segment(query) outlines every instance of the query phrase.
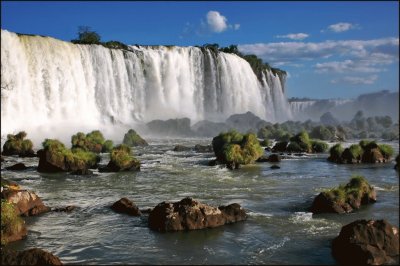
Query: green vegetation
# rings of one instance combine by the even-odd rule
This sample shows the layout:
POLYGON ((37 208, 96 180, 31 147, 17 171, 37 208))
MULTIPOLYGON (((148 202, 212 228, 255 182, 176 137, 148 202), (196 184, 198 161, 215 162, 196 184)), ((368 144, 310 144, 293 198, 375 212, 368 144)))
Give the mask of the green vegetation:
POLYGON ((264 152, 255 134, 250 133, 242 135, 242 134, 234 130, 230 130, 232 131, 220 133, 217 137, 214 137, 212 143, 215 154, 219 162, 227 164, 228 168, 238 168, 242 164, 248 164, 252 163, 260 157, 264 152))
POLYGON ((310 134, 310 137, 317 139, 324 140, 329 140, 333 139, 334 135, 334 132, 333 132, 329 129, 326 127, 322 125, 321 125, 313 128, 310 134))
POLYGON ((337 144, 330 149, 330 156, 327 160, 337 163, 369 163, 384 162, 389 161, 394 154, 394 149, 390 145, 384 144, 378 144, 374 141, 366 140, 364 139, 359 142, 359 144, 352 144, 349 148, 343 149, 340 144, 337 144))
POLYGON ((350 180, 345 186, 341 185, 339 187, 323 192, 326 197, 331 199, 332 201, 337 202, 342 204, 346 202, 349 203, 353 200, 360 201, 360 204, 365 194, 368 195, 368 198, 373 198, 372 193, 373 193, 373 189, 364 177, 355 175, 350 180))
POLYGON ((123 144, 130 146, 147 146, 148 144, 135 130, 131 129, 129 129, 129 130, 124 136, 123 140, 123 144))
POLYGON ((380 151, 384 157, 386 159, 387 159, 391 158, 394 154, 394 149, 390 146, 386 144, 381 144, 379 145, 378 146, 380 151))
POLYGON ((77 149, 81 149, 85 151, 90 151, 95 153, 99 153, 103 151, 108 149, 108 151, 112 149, 109 147, 104 148, 103 145, 107 142, 108 147, 111 143, 112 146, 112 141, 110 140, 105 140, 102 133, 98 130, 95 130, 85 135, 84 133, 80 132, 72 136, 71 140, 72 146, 72 150, 77 149))
POLYGON ((264 140, 260 141, 260 145, 266 147, 270 146, 271 144, 268 138, 264 138, 264 140))
POLYGON ((78 39, 71 40, 71 42, 78 44, 100 44, 100 39, 101 39, 100 35, 90 29, 90 27, 86 26, 79 26, 78 29, 78 39))
POLYGON ((81 167, 79 168, 90 168, 96 165, 100 160, 99 156, 92 152, 87 151, 81 148, 75 148, 71 150, 66 148, 65 145, 58 140, 54 139, 46 139, 42 144, 44 149, 50 151, 54 161, 65 163, 64 162, 68 165, 76 165, 81 167))
POLYGON ((7 140, 4 144, 3 146, 3 150, 2 154, 5 155, 15 155, 28 156, 34 154, 33 149, 32 151, 33 145, 33 144, 31 140, 24 138, 27 136, 26 132, 22 131, 15 135, 9 134, 7 136, 7 140))
POLYGON ((113 146, 113 141, 110 140, 106 140, 103 144, 102 148, 102 152, 104 153, 108 153, 111 152, 112 149, 114 145, 113 146))
POLYGON ((21 232, 24 227, 24 222, 20 216, 18 215, 14 205, 6 200, 5 199, 1 199, 1 245, 6 245, 8 242, 8 238, 13 235, 18 234, 21 232))
POLYGON ((316 153, 322 153, 327 151, 329 146, 326 142, 319 141, 315 140, 311 140, 312 151, 316 153))
POLYGON ((312 152, 312 148, 308 133, 306 131, 302 131, 290 139, 291 144, 293 142, 297 143, 300 148, 300 151, 309 153, 312 152))
POLYGON ((131 148, 126 145, 122 144, 113 148, 110 154, 110 162, 114 165, 119 169, 130 169, 133 162, 135 165, 139 165, 141 163, 135 159, 131 154, 131 148))

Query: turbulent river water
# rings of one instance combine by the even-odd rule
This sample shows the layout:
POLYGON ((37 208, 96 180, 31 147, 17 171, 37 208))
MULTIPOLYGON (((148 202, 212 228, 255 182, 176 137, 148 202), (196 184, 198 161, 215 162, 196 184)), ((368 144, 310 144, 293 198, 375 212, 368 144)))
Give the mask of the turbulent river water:
MULTIPOLYGON (((20 250, 32 247, 45 249, 60 257, 64 263, 75 264, 335 264, 331 252, 331 240, 338 235, 342 226, 358 219, 386 219, 394 225, 399 225, 399 177, 393 168, 395 163, 372 165, 336 165, 326 161, 327 154, 288 158, 280 162, 280 169, 270 170, 271 163, 260 163, 232 171, 220 166, 211 167, 206 164, 214 155, 210 153, 172 152, 173 147, 177 144, 191 146, 210 143, 211 139, 150 139, 150 147, 134 148, 134 153, 142 163, 141 172, 107 173, 98 173, 94 176, 77 176, 66 174, 42 174, 33 169, 21 172, 2 171, 2 176, 17 182, 25 188, 35 191, 49 207, 72 205, 79 207, 70 213, 59 213, 53 212, 25 219, 29 230, 27 239, 10 244, 8 248, 20 250), (237 202, 247 210, 248 217, 246 221, 217 228, 186 232, 161 233, 150 230, 147 226, 147 216, 133 217, 113 212, 109 207, 121 197, 127 197, 134 201, 141 209, 153 207, 163 201, 177 201, 188 196, 207 204, 217 206, 237 202), (327 214, 313 215, 307 211, 314 197, 322 190, 346 183, 354 173, 362 175, 377 189, 377 202, 354 213, 342 215, 327 214)), ((37 166, 38 159, 10 157, 1 168, 22 160, 27 166, 37 166)), ((398 141, 390 143, 398 153, 398 141)), ((108 156, 104 153, 102 162, 107 164, 108 156)))

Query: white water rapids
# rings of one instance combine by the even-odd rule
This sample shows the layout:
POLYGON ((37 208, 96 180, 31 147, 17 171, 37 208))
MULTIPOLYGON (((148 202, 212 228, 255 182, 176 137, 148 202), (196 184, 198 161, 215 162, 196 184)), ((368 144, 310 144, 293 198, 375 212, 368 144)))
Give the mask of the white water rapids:
POLYGON ((20 130, 26 130, 30 134, 44 134, 48 137, 70 136, 78 131, 98 129, 102 130, 112 126, 131 126, 138 123, 148 122, 154 119, 164 119, 188 117, 193 123, 205 119, 215 121, 223 121, 230 115, 250 111, 265 120, 274 122, 288 120, 292 116, 280 79, 271 72, 265 72, 260 83, 247 61, 235 55, 224 53, 215 54, 209 50, 196 47, 155 47, 131 46, 133 51, 106 48, 100 45, 78 45, 48 37, 20 35, 1 29, 1 134, 15 133, 20 130), (55 136, 48 136, 49 132, 55 136))

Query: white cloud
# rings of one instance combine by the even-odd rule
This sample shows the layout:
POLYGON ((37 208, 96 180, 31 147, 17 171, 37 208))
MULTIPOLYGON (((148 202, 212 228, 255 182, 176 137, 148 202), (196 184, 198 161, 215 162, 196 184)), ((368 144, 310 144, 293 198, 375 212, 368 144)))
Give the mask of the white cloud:
POLYGON ((356 85, 369 85, 374 84, 378 77, 377 75, 371 75, 373 76, 363 77, 359 77, 347 76, 343 78, 339 79, 331 80, 331 83, 335 84, 342 83, 346 83, 356 85))
POLYGON ((290 42, 268 43, 262 43, 239 45, 238 48, 243 54, 254 54, 273 65, 285 65, 296 64, 314 60, 325 60, 330 57, 345 58, 341 64, 339 59, 329 63, 320 63, 318 71, 322 72, 323 67, 330 68, 336 70, 340 69, 340 66, 349 68, 352 64, 357 66, 358 70, 364 72, 379 72, 372 69, 375 67, 390 64, 399 60, 399 38, 381 38, 383 39, 361 40, 353 40, 314 42, 290 42), (345 60, 351 60, 351 62, 345 60))
POLYGON ((234 24, 233 26, 234 30, 238 30, 240 28, 240 24, 234 24))
POLYGON ((227 21, 226 17, 220 14, 219 12, 215 11, 209 11, 207 14, 207 24, 210 30, 217 33, 225 31, 228 28, 227 21))
POLYGON ((358 26, 359 25, 349 23, 341 22, 339 23, 330 25, 329 27, 328 25, 328 30, 338 33, 341 32, 349 31, 348 30, 357 28, 358 26))
POLYGON ((286 38, 294 40, 302 40, 308 37, 309 37, 309 35, 304 33, 298 33, 294 34, 290 33, 292 34, 282 35, 277 35, 276 38, 286 38))
POLYGON ((338 73, 353 72, 368 73, 379 72, 383 71, 383 69, 375 67, 374 66, 378 65, 372 62, 366 62, 362 60, 356 61, 350 60, 346 60, 344 61, 335 61, 323 63, 317 63, 315 66, 316 72, 321 73, 328 73, 334 72, 338 73))

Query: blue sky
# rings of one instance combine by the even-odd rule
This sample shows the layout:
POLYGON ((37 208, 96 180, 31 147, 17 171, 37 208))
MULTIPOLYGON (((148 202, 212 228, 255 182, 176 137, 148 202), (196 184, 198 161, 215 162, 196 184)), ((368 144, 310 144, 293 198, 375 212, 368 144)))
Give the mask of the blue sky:
POLYGON ((68 41, 77 37, 77 28, 81 25, 89 26, 100 34, 103 41, 116 40, 129 44, 202 45, 208 43, 218 43, 221 47, 236 43, 243 53, 253 53, 272 65, 288 71, 287 88, 286 93, 288 97, 332 98, 354 98, 360 94, 382 90, 399 91, 399 5, 396 1, 388 2, 245 2, 116 2, 7 2, 1 1, 1 28, 15 32, 45 35, 68 41))

